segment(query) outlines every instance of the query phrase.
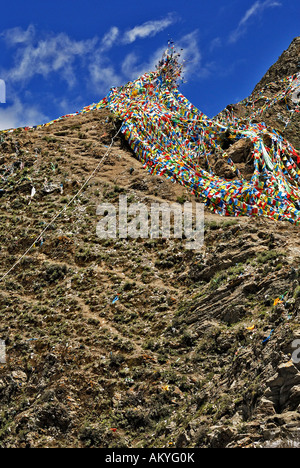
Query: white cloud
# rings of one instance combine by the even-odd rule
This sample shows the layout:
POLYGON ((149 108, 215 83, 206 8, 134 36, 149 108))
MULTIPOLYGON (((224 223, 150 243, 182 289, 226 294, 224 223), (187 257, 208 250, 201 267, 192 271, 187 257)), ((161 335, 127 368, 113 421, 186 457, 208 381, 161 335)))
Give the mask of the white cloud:
MULTIPOLYGON (((184 64, 184 77, 189 78, 197 74, 197 76, 206 76, 208 71, 206 67, 201 67, 202 55, 198 43, 198 30, 195 30, 179 39, 175 45, 176 51, 180 53, 180 59, 184 64)), ((157 49, 149 58, 147 61, 142 61, 140 57, 135 52, 131 52, 126 55, 122 63, 122 72, 125 77, 130 80, 134 80, 138 77, 147 72, 155 70, 156 66, 161 59, 166 48, 166 44, 157 49)))
POLYGON ((1 35, 9 45, 13 45, 22 44, 30 42, 33 38, 35 34, 35 29, 33 25, 29 25, 26 31, 19 27, 12 28, 4 31, 1 35))
POLYGON ((123 77, 117 74, 113 65, 108 62, 106 63, 102 62, 96 61, 91 63, 89 67, 89 80, 93 87, 94 92, 96 92, 100 95, 104 95, 108 92, 111 87, 120 86, 123 82, 123 77))
POLYGON ((196 30, 182 37, 178 42, 178 47, 182 48, 181 54, 181 58, 183 59, 185 63, 184 72, 186 79, 187 77, 199 72, 204 71, 204 68, 201 69, 202 54, 199 48, 198 41, 198 30, 196 30))
POLYGON ((93 51, 98 40, 97 38, 93 39, 79 41, 73 40, 63 32, 57 35, 52 35, 44 39, 35 40, 34 29, 29 27, 27 31, 23 31, 19 28, 14 28, 5 32, 4 36, 10 46, 19 45, 15 55, 15 65, 9 70, 2 73, 4 79, 8 82, 25 84, 36 75, 42 75, 45 79, 52 73, 58 73, 71 87, 76 81, 76 72, 74 63, 77 58, 84 59, 86 55, 93 51))
POLYGON ((118 38, 120 33, 118 28, 114 26, 110 28, 110 29, 103 37, 101 43, 103 50, 107 50, 111 48, 118 38))
POLYGON ((209 51, 212 52, 216 50, 217 49, 222 46, 222 41, 220 37, 218 37, 214 38, 211 42, 209 47, 209 51))
POLYGON ((17 97, 11 105, 7 106, 0 107, 0 130, 22 127, 27 126, 31 126, 47 122, 48 121, 48 117, 36 107, 32 106, 24 105, 17 97))
POLYGON ((129 44, 133 43, 136 39, 141 38, 151 37, 157 34, 165 29, 175 22, 177 20, 173 14, 169 14, 167 17, 161 20, 154 20, 148 21, 140 25, 138 25, 131 29, 125 32, 122 40, 124 44, 129 44))
POLYGON ((123 74, 126 79, 130 80, 134 80, 145 73, 155 70, 157 64, 161 58, 167 46, 161 46, 151 55, 147 61, 143 61, 135 52, 131 52, 125 56, 124 60, 123 60, 121 69, 123 74))
POLYGON ((266 0, 264 1, 258 0, 249 8, 241 19, 237 27, 231 34, 229 40, 230 43, 234 43, 238 41, 238 40, 247 30, 247 24, 253 17, 257 16, 262 15, 265 10, 269 8, 279 7, 283 5, 279 1, 273 0, 266 0))

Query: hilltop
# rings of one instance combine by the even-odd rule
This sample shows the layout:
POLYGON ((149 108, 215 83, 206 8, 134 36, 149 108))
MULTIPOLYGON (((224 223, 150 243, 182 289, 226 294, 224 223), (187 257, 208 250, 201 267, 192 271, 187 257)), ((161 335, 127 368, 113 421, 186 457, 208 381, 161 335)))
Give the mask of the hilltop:
MULTIPOLYGON (((281 446, 298 443, 300 366, 291 360, 294 340, 299 338, 299 314, 300 306, 298 226, 264 217, 223 217, 205 210, 205 243, 201 250, 186 250, 184 239, 99 239, 96 233, 97 207, 100 203, 118 204, 119 194, 126 194, 130 203, 141 202, 150 207, 151 203, 195 201, 195 195, 186 187, 160 176, 146 172, 122 133, 118 133, 110 150, 95 176, 75 200, 51 226, 35 246, 0 285, 0 339, 5 340, 7 361, 0 369, 0 446, 12 448, 95 447, 207 447, 211 448, 269 446, 273 443, 281 446)), ((106 108, 99 108, 34 129, 21 129, 2 135, 0 162, 1 166, 0 271, 2 277, 30 246, 54 215, 70 202, 105 155, 122 123, 119 117, 106 108)), ((298 150, 299 118, 294 114, 292 126, 285 130, 298 150)), ((296 39, 291 46, 296 52, 286 76, 297 72, 294 65, 298 52, 296 39)), ((260 86, 283 76, 269 71, 260 86)), ((276 107, 271 110, 270 121, 279 125, 276 107)), ((235 112, 248 112, 248 106, 240 102, 235 112)), ((247 174, 247 158, 236 163, 247 174)), ((239 154, 235 143, 230 150, 232 155, 239 154)))
MULTIPOLYGON (((234 112, 240 118, 247 118, 251 113, 253 109, 259 111, 265 102, 264 96, 271 99, 285 89, 286 85, 286 77, 300 73, 300 37, 296 37, 292 42, 290 46, 284 51, 275 64, 270 67, 270 68, 254 89, 251 97, 242 102, 237 104, 233 104, 234 112)), ((299 113, 289 111, 294 109, 293 103, 290 96, 290 98, 278 102, 271 108, 267 109, 262 115, 258 117, 258 121, 264 121, 267 125, 280 131, 284 138, 288 139, 295 147, 299 152, 300 148, 300 130, 299 113)))

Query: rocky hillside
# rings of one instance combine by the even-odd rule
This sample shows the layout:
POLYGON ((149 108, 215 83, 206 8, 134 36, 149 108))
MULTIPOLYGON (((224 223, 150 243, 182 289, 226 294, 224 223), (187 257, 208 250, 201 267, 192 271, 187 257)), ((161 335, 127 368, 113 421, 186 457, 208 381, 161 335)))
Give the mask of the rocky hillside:
MULTIPOLYGON (((271 67, 263 78, 255 88, 254 93, 265 87, 269 83, 273 83, 270 87, 269 92, 271 95, 280 91, 283 89, 283 84, 277 83, 281 80, 290 75, 300 73, 300 37, 296 37, 289 48, 285 51, 283 53, 275 64, 271 67)), ((278 128, 282 132, 283 136, 287 139, 300 151, 300 121, 299 114, 295 113, 291 113, 287 110, 293 108, 293 104, 289 99, 288 102, 284 102, 275 106, 273 110, 269 110, 265 115, 265 119, 266 123, 274 128, 278 128)))
MULTIPOLYGON (((259 111, 265 103, 267 98, 271 99, 284 90, 287 83, 283 81, 286 77, 300 73, 300 37, 296 37, 286 51, 285 50, 276 63, 270 68, 262 79, 255 87, 251 97, 241 103, 229 106, 233 110, 235 115, 240 118, 249 118, 255 111, 259 111)), ((278 129, 285 139, 289 141, 294 145, 296 149, 300 150, 300 122, 299 113, 289 111, 294 108, 293 102, 289 99, 280 101, 252 121, 263 121, 272 128, 278 129)))
POLYGON ((270 68, 261 80, 255 87, 254 91, 259 91, 267 85, 272 82, 277 82, 285 77, 299 73, 300 69, 300 36, 293 40, 289 47, 285 50, 279 58, 277 62, 273 65, 270 68))
MULTIPOLYGON (((98 172, 76 199, 54 222, 35 246, 0 285, 0 339, 6 343, 6 363, 0 364, 0 446, 4 448, 105 447, 218 447, 297 446, 300 415, 300 366, 292 358, 294 340, 299 338, 300 289, 299 282, 299 227, 257 218, 222 218, 206 212, 205 221, 205 243, 201 250, 186 250, 184 239, 99 239, 96 233, 98 204, 106 202, 118 205, 119 194, 127 194, 129 202, 142 202, 149 206, 153 202, 193 200, 186 189, 146 172, 119 134, 98 172)), ((2 139, 0 148, 1 244, 0 276, 4 275, 29 247, 55 214, 68 204, 106 153, 120 123, 107 110, 96 110, 87 114, 71 117, 47 127, 9 133, 2 139)))

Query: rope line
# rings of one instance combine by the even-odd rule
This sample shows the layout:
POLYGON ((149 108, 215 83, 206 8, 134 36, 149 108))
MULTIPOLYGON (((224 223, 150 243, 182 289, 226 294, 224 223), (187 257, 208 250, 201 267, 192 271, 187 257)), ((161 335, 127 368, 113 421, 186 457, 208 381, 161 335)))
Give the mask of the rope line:
POLYGON ((17 267, 26 256, 35 246, 36 243, 40 241, 44 234, 55 221, 59 218, 81 193, 98 171, 101 165, 108 155, 111 149, 115 139, 120 132, 122 127, 120 127, 116 134, 112 138, 111 142, 106 152, 95 169, 94 170, 78 191, 65 207, 57 214, 53 217, 49 223, 34 241, 30 247, 26 251, 14 264, 0 279, 0 283, 17 267))

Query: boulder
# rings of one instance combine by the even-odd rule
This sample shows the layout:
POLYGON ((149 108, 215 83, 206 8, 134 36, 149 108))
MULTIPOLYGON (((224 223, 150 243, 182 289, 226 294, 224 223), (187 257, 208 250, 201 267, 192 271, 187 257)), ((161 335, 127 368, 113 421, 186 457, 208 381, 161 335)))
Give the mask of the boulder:
POLYGON ((296 410, 300 403, 300 373, 294 365, 292 361, 279 365, 277 373, 271 378, 267 382, 268 389, 265 393, 265 397, 273 402, 275 408, 277 413, 281 413, 284 410, 296 410))
POLYGON ((253 149, 253 145, 250 139, 246 138, 248 139, 241 139, 239 140, 235 143, 227 150, 227 154, 230 159, 235 163, 246 163, 253 149))

